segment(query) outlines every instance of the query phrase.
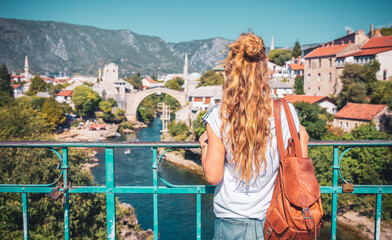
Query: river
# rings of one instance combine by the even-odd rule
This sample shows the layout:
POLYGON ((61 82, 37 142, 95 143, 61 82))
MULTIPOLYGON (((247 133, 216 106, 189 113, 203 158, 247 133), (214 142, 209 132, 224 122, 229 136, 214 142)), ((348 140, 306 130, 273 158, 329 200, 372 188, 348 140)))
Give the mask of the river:
MULTIPOLYGON (((196 196, 192 194, 159 194, 158 199, 159 231, 160 239, 165 240, 173 240, 196 239, 196 196)), ((117 186, 152 186, 152 151, 148 148, 132 148, 130 154, 124 154, 124 149, 115 149, 115 182, 117 186)), ((143 229, 153 229, 153 201, 152 194, 117 194, 116 196, 122 202, 131 204, 135 209, 139 223, 143 229)), ((201 180, 199 175, 191 171, 166 162, 165 160, 162 164, 162 175, 168 181, 174 184, 207 184, 201 180)), ((138 130, 134 133, 109 140, 110 141, 136 141, 137 139, 142 142, 155 142, 160 141, 160 132, 162 125, 160 119, 156 118, 150 123, 148 128, 138 130)), ((212 194, 204 194, 202 197, 202 239, 212 239, 213 233, 214 216, 212 209, 212 204, 213 198, 212 194)), ((103 149, 98 151, 97 156, 100 165, 91 170, 96 182, 101 185, 105 185, 105 173, 104 154, 103 149)), ((353 239, 361 239, 356 232, 342 226, 338 226, 338 234, 337 239, 349 240, 353 239)), ((326 223, 322 231, 322 236, 318 239, 330 239, 330 224, 326 223)))

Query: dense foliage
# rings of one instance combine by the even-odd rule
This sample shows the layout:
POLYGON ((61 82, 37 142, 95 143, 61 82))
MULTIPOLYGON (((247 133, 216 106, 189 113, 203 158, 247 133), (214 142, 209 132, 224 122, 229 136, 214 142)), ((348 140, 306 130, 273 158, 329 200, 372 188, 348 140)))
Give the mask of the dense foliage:
POLYGON ((292 58, 292 51, 291 53, 290 49, 274 49, 276 50, 272 50, 268 53, 269 61, 274 63, 280 66, 283 66, 284 62, 292 58))
POLYGON ((294 86, 294 90, 295 94, 299 95, 303 95, 304 93, 304 77, 302 76, 296 76, 294 86))
POLYGON ((210 70, 203 74, 199 80, 199 82, 198 87, 203 86, 218 85, 222 85, 224 81, 224 76, 220 73, 216 73, 215 71, 211 70, 210 70))
POLYGON ((48 85, 40 76, 36 75, 31 80, 31 84, 29 90, 25 93, 29 96, 32 96, 37 94, 39 92, 44 92, 47 90, 48 86, 48 85))
POLYGON ((202 120, 202 117, 205 115, 206 111, 201 111, 198 115, 196 119, 192 123, 192 127, 195 138, 195 141, 198 141, 200 136, 206 131, 206 127, 202 120))
POLYGON ((98 93, 94 91, 90 88, 84 85, 81 85, 74 88, 73 93, 72 101, 75 105, 76 110, 78 111, 80 115, 84 116, 88 116, 94 114, 95 109, 97 108, 99 103, 101 100, 101 98, 98 93))
POLYGON ((297 58, 302 55, 302 51, 300 45, 298 41, 297 42, 296 40, 295 45, 292 51, 292 56, 295 58, 297 58))
POLYGON ((135 89, 141 89, 142 87, 142 79, 140 75, 140 73, 136 74, 138 75, 135 75, 128 77, 124 79, 126 81, 133 85, 135 89))
MULTIPOLYGON (((22 101, 16 101, 6 94, 8 99, 0 101, 0 141, 51 140, 49 134, 52 130, 53 125, 46 118, 50 115, 44 111, 52 112, 57 107, 62 108, 55 104, 53 97, 46 99, 41 107, 34 108, 28 103, 32 98, 27 97, 22 101)), ((47 149, 0 148, 0 184, 46 184, 54 182, 61 172, 57 167, 59 160, 55 154, 47 149)), ((106 202, 104 194, 70 194, 70 226, 72 239, 106 239, 106 202)), ((46 194, 28 193, 29 215, 29 233, 31 239, 61 239, 64 234, 64 225, 63 220, 64 216, 62 203, 58 201, 54 202, 47 199, 46 194)), ((0 239, 23 239, 22 203, 20 194, 8 193, 0 193, 0 239)), ((69 177, 73 186, 95 185, 91 173, 82 167, 87 158, 84 152, 71 147, 69 154, 70 172, 69 177)), ((118 221, 126 212, 118 208, 117 215, 117 235, 121 226, 118 221)))
POLYGON ((322 136, 324 136, 327 132, 327 122, 332 121, 332 115, 326 112, 326 110, 316 105, 311 104, 306 102, 298 102, 294 103, 300 122, 307 130, 311 140, 321 140, 322 136))
POLYGON ((66 118, 64 114, 65 114, 63 108, 60 103, 59 103, 52 97, 46 99, 42 107, 42 115, 43 119, 47 121, 50 126, 54 128, 59 126, 63 124, 65 122, 66 118))
POLYGON ((372 93, 374 85, 377 81, 376 74, 380 67, 379 62, 375 60, 371 63, 362 65, 356 64, 346 64, 344 68, 342 77, 341 78, 343 85, 341 92, 337 95, 337 102, 338 108, 341 108, 347 104, 347 102, 360 103, 368 103, 368 98, 372 93))
POLYGON ((387 36, 392 35, 392 26, 390 27, 386 28, 388 27, 381 28, 381 29, 380 31, 382 36, 387 36))
POLYGON ((188 127, 185 123, 181 122, 177 123, 174 121, 173 121, 169 123, 168 128, 169 131, 171 136, 175 137, 175 140, 178 141, 184 141, 190 134, 189 128, 188 127))
POLYGON ((161 102, 165 103, 166 105, 170 106, 170 110, 174 112, 180 109, 180 105, 176 99, 169 95, 164 93, 159 94, 161 95, 151 95, 144 99, 141 103, 138 109, 139 114, 141 119, 145 122, 150 122, 154 119, 156 115, 155 113, 157 108, 157 104, 161 102))
POLYGON ((182 85, 184 84, 184 79, 180 78, 177 77, 177 78, 170 80, 166 81, 166 84, 165 82, 164 87, 180 91, 183 91, 182 85))
POLYGON ((5 64, 2 64, 0 67, 0 91, 5 93, 9 95, 11 97, 13 97, 14 91, 13 93, 13 89, 11 85, 11 77, 9 73, 5 64))

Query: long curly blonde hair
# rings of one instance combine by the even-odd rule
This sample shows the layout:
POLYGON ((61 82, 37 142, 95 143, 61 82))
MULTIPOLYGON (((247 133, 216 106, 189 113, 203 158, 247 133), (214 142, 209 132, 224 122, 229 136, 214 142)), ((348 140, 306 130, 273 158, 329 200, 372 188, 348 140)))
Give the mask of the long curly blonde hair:
POLYGON ((240 174, 240 181, 244 180, 246 184, 261 171, 261 165, 265 171, 267 164, 264 156, 270 134, 270 126, 269 117, 272 111, 270 104, 270 87, 267 82, 268 70, 264 44, 262 38, 257 36, 252 33, 243 34, 233 43, 228 45, 224 51, 229 47, 229 52, 227 58, 220 62, 225 69, 226 80, 223 85, 223 95, 221 103, 220 116, 222 120, 222 125, 220 131, 225 141, 230 147, 236 168, 236 172, 240 174))

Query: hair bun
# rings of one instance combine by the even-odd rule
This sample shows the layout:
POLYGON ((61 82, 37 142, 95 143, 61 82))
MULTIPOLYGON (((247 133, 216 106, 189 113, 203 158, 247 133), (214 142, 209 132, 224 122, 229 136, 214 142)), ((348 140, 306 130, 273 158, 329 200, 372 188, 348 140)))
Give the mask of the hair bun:
POLYGON ((244 58, 246 58, 250 61, 256 61, 260 60, 265 53, 265 48, 262 39, 252 34, 248 34, 245 38, 243 42, 243 48, 244 58))

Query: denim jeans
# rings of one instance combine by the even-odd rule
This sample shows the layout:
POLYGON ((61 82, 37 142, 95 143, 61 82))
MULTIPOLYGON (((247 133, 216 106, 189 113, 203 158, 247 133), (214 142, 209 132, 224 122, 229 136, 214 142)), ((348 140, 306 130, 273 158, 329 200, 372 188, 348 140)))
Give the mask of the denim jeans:
POLYGON ((264 240, 263 228, 265 219, 261 221, 256 219, 238 218, 218 218, 215 220, 214 231, 214 240, 264 240))

